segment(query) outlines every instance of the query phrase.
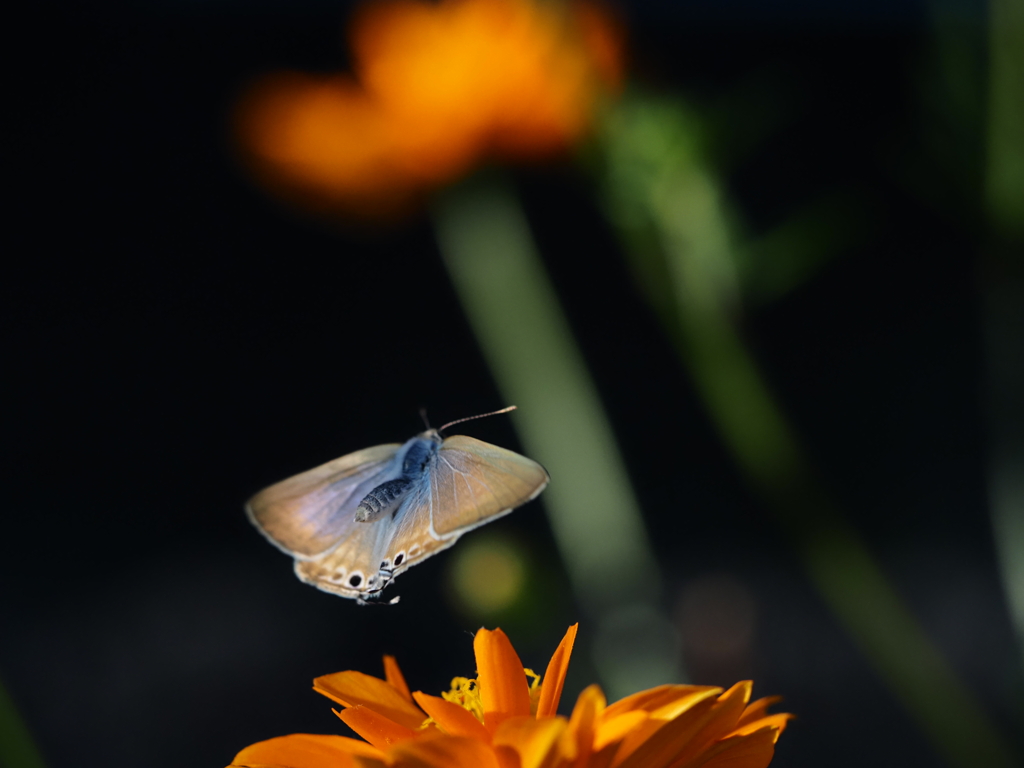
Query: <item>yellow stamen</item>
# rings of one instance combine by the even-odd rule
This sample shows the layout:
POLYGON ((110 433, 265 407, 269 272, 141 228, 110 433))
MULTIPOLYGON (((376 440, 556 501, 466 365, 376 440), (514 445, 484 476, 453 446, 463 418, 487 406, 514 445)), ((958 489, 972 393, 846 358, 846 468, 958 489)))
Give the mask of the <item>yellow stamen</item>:
MULTIPOLYGON (((483 708, 479 686, 476 679, 456 677, 452 679, 451 690, 441 693, 442 699, 457 704, 470 712, 482 723, 484 722, 483 708)), ((531 716, 536 714, 540 697, 542 676, 525 667, 524 672, 527 677, 532 679, 529 688, 531 716)), ((429 717, 422 727, 430 726, 433 722, 429 717)))
POLYGON ((529 688, 530 702, 530 709, 531 715, 536 716, 540 697, 541 690, 540 686, 542 677, 530 669, 524 667, 524 672, 528 678, 533 678, 529 688))
POLYGON ((482 723, 484 722, 483 706, 480 696, 479 687, 476 680, 462 677, 456 677, 452 679, 451 690, 447 692, 442 692, 442 698, 450 702, 458 704, 470 712, 482 723))

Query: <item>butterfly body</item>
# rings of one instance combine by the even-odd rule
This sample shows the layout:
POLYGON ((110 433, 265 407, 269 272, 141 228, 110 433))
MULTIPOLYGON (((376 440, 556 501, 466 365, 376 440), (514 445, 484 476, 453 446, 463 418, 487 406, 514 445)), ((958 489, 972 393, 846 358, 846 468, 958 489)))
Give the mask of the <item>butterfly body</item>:
POLYGON ((396 456, 396 463, 401 462, 402 472, 400 477, 385 481, 371 491, 358 505, 355 512, 356 522, 369 522, 388 512, 394 513, 409 488, 422 478, 440 448, 443 441, 436 430, 430 430, 411 439, 404 444, 396 456))
POLYGON ((326 591, 363 601, 374 601, 393 578, 414 564, 453 545, 463 533, 500 517, 539 495, 550 479, 543 467, 526 457, 464 435, 443 438, 437 430, 428 430, 401 444, 380 445, 352 453, 264 489, 245 505, 250 520, 274 545, 295 558, 295 572, 300 579, 326 591))

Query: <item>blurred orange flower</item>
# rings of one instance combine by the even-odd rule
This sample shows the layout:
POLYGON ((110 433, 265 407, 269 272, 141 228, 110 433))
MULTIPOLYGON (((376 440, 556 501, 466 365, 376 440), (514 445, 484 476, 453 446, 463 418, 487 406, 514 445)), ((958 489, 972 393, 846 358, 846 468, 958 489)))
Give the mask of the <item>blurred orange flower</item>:
POLYGON ((457 178, 483 159, 526 160, 551 157, 582 137, 600 95, 617 87, 621 78, 621 41, 616 24, 595 5, 537 0, 383 0, 366 5, 354 17, 350 31, 356 74, 324 77, 295 73, 277 74, 258 82, 240 102, 237 117, 238 142, 254 170, 271 188, 321 208, 338 208, 359 214, 396 212, 426 190, 457 178))
POLYGON ((231 768, 592 768, 765 768, 772 759, 775 743, 791 715, 766 713, 776 696, 749 703, 752 684, 746 680, 725 691, 713 686, 665 685, 634 694, 608 706, 598 685, 592 685, 581 693, 569 719, 556 714, 577 628, 570 627, 552 658, 542 679, 524 667, 503 631, 480 629, 474 639, 477 679, 454 678, 451 690, 439 698, 419 692, 411 693, 394 659, 385 655, 385 680, 349 670, 315 679, 313 688, 344 707, 335 713, 365 741, 332 735, 295 734, 253 744, 236 755, 231 768))

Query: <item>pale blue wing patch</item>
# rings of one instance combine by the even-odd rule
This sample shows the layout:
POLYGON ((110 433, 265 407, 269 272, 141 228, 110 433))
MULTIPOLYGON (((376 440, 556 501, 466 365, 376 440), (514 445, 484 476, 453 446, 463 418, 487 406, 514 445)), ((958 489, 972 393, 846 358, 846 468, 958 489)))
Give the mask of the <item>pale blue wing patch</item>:
POLYGON ((381 559, 381 569, 390 579, 433 554, 454 545, 459 535, 439 536, 433 531, 431 523, 432 513, 435 503, 433 484, 433 470, 426 473, 409 493, 394 515, 392 528, 381 559))
POLYGON ((401 472, 401 462, 395 458, 401 444, 384 444, 352 453, 282 481, 259 492, 246 505, 247 514, 255 526, 273 543, 287 553, 301 560, 317 558, 330 551, 341 542, 355 525, 354 512, 360 501, 380 483, 398 476, 401 472))

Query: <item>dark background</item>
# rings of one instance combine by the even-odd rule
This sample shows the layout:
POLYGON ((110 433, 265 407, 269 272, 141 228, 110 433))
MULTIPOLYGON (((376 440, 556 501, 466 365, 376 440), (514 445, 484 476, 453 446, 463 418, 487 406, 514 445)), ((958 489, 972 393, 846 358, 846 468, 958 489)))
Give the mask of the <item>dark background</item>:
MULTIPOLYGON (((233 159, 227 125, 231 102, 252 76, 279 68, 331 71, 345 65, 341 31, 349 6, 264 4, 43 6, 10 22, 5 123, 8 190, 4 231, 4 553, 0 561, 0 673, 49 766, 223 766, 247 743, 290 732, 342 732, 328 702, 310 691, 313 676, 348 668, 379 674, 381 652, 397 653, 412 687, 434 693, 473 668, 470 634, 481 622, 453 607, 446 591, 448 552, 421 565, 392 588, 404 598, 396 608, 365 609, 298 583, 287 560, 249 527, 240 505, 262 486, 354 449, 404 439, 421 429, 417 409, 426 405, 435 423, 503 406, 448 281, 425 217, 382 232, 327 224, 288 211, 252 186, 233 159)), ((924 6, 846 7, 791 4, 776 6, 637 5, 628 11, 640 79, 687 93, 742 138, 747 93, 777 107, 776 126, 734 156, 727 179, 752 232, 770 228, 796 206, 836 191, 855 197, 864 216, 848 245, 799 289, 745 317, 745 334, 836 498, 868 540, 896 587, 997 724, 1019 741, 1024 686, 994 558, 986 507, 979 276, 983 242, 969 203, 973 145, 952 142, 930 155, 937 113, 929 103, 935 28, 924 6)), ((720 573, 746 586, 757 607, 752 650, 736 673, 756 678, 756 694, 781 693, 800 718, 780 741, 775 766, 938 766, 939 760, 812 590, 786 540, 746 488, 706 417, 664 333, 637 289, 582 173, 569 166, 514 172, 530 221, 612 420, 670 586, 666 609, 688 583, 720 573)), ((553 596, 511 636, 527 665, 540 668, 576 614, 540 503, 494 525, 526 543, 553 596)), ((499 417, 468 425, 464 432, 516 449, 511 423, 499 417)), ((968 42, 983 35, 981 11, 969 8, 953 20, 968 42)), ((593 675, 580 655, 563 706, 593 675)))

